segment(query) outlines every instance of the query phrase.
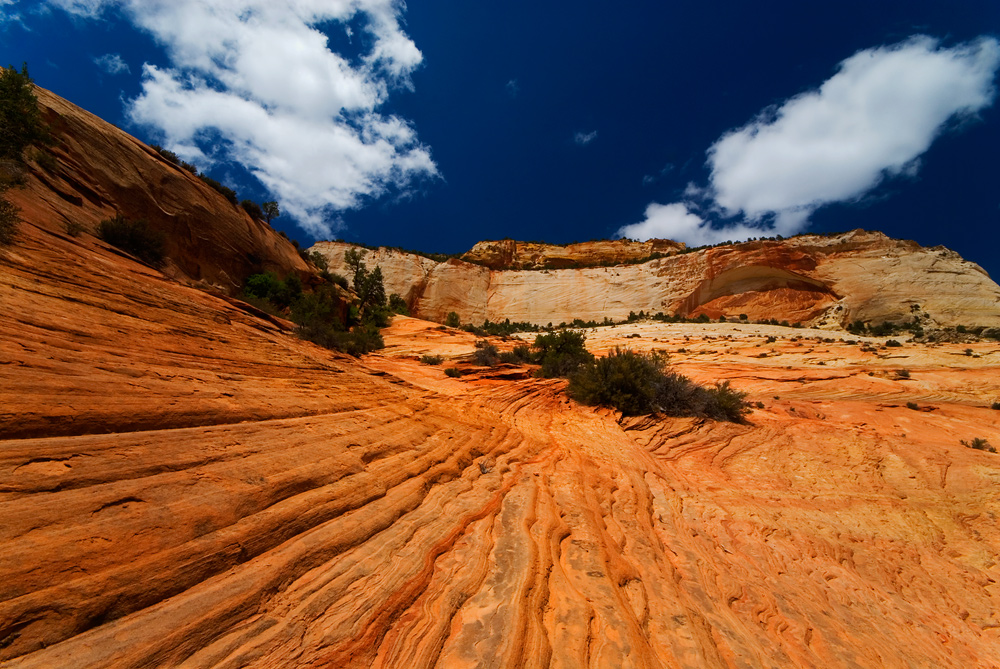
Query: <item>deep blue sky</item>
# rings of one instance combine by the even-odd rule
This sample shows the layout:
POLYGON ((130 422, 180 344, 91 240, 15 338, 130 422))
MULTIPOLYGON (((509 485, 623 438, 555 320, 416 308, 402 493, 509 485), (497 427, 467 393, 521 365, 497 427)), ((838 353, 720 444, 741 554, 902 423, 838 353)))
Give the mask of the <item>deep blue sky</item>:
MULTIPOLYGON (((402 195, 397 187, 336 215, 344 226, 335 233, 346 240, 444 252, 462 252, 478 240, 508 237, 561 243, 614 236, 620 227, 642 221, 647 204, 679 202, 688 183, 707 185, 706 151, 726 132, 744 126, 769 106, 816 87, 835 74, 839 63, 860 50, 897 43, 921 33, 939 39, 945 48, 984 36, 1000 37, 1000 3, 995 0, 891 0, 827 3, 780 2, 640 1, 618 9, 605 2, 543 3, 509 0, 502 2, 413 1, 400 16, 402 28, 424 57, 411 76, 412 90, 395 88, 378 111, 406 118, 433 160, 440 176, 420 179, 402 195), (591 142, 582 145, 573 138, 596 132, 591 142)), ((945 244, 1000 278, 1000 114, 995 103, 972 119, 944 131, 922 157, 916 174, 885 180, 858 201, 827 205, 812 213, 810 231, 833 231, 866 228, 929 245, 945 244)), ((95 19, 72 17, 58 9, 37 13, 37 2, 23 1, 0 9, 9 18, 0 29, 0 63, 28 63, 35 82, 150 142, 160 139, 151 130, 127 120, 124 103, 140 95, 142 63, 171 67, 170 54, 114 9, 95 19), (93 60, 105 54, 119 54, 131 72, 108 75, 93 60)), ((211 173, 257 201, 275 197, 245 171, 230 163, 215 166, 211 173)), ((356 60, 367 44, 356 21, 353 40, 345 40, 336 24, 328 28, 331 48, 356 60)), ((285 215, 274 224, 308 245, 312 238, 285 215)))

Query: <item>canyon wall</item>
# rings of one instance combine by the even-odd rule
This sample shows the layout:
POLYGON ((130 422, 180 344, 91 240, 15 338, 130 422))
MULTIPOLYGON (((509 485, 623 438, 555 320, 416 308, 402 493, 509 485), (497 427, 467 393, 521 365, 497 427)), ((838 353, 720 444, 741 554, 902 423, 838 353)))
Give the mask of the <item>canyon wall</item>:
MULTIPOLYGON (((385 248, 365 252, 367 264, 382 267, 387 290, 404 296, 415 315, 442 322, 449 311, 457 312, 464 322, 513 320, 540 324, 626 318, 631 311, 734 318, 744 313, 752 320, 775 319, 837 329, 857 319, 873 322, 910 320, 919 313, 926 324, 943 326, 966 325, 1000 326, 1000 287, 979 267, 944 247, 924 248, 914 242, 891 239, 880 233, 859 230, 831 236, 805 235, 785 240, 760 240, 671 255, 636 264, 598 266, 614 255, 606 248, 589 256, 586 252, 564 253, 561 259, 584 267, 531 270, 495 269, 453 258, 441 263, 425 257, 385 248)), ((327 257, 333 271, 344 272, 343 255, 352 245, 341 242, 319 242, 312 248, 327 257)), ((518 264, 518 256, 508 249, 505 262, 518 264)), ((635 243, 624 241, 619 244, 627 250, 635 243)), ((603 242, 607 248, 619 242, 603 242)), ((490 256, 480 251, 478 258, 490 256)))

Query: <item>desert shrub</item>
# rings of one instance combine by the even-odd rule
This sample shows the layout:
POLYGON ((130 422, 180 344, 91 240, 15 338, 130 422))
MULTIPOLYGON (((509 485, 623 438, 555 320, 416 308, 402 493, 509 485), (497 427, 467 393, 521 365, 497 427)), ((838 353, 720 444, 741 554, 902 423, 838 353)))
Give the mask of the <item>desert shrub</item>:
POLYGON ((27 65, 23 64, 20 72, 12 65, 6 68, 0 68, 0 159, 9 159, 21 163, 25 149, 30 145, 49 141, 49 134, 42 120, 36 97, 33 88, 33 82, 28 72, 27 65))
POLYGON ((912 376, 909 369, 901 369, 896 371, 897 377, 903 379, 908 379, 912 376))
POLYGON ((705 313, 701 313, 695 320, 695 322, 702 323, 706 323, 710 322, 710 318, 705 313))
POLYGON ((964 350, 964 355, 967 356, 972 356, 973 354, 973 350, 970 348, 968 348, 964 350))
POLYGON ((316 267, 322 271, 326 271, 329 270, 329 265, 325 256, 318 251, 309 252, 309 261, 316 267))
POLYGON ((986 439, 977 437, 970 441, 960 440, 961 444, 969 448, 993 453, 997 452, 995 447, 991 446, 986 439))
POLYGON ((405 316, 409 316, 409 310, 406 301, 397 293, 393 293, 389 295, 388 302, 388 308, 393 313, 400 314, 405 316))
POLYGON ((912 402, 907 402, 906 407, 911 410, 919 410, 919 406, 917 403, 910 401, 912 402))
POLYGON ((358 356, 384 347, 384 341, 377 327, 367 325, 363 326, 359 325, 348 331, 338 328, 336 323, 318 323, 318 322, 299 326, 297 330, 299 337, 326 348, 341 351, 353 356, 358 356))
POLYGON ((237 194, 234 190, 222 184, 216 180, 203 173, 196 175, 205 183, 213 189, 225 197, 229 202, 235 206, 238 202, 237 194))
POLYGON ((666 368, 667 356, 657 352, 639 353, 617 348, 607 356, 583 365, 570 377, 569 394, 582 403, 614 407, 627 416, 659 412, 676 416, 697 416, 742 423, 749 408, 745 393, 732 389, 727 381, 708 388, 699 386, 686 377, 666 368))
POLYGON ((139 220, 131 221, 119 214, 113 218, 104 220, 99 223, 97 232, 100 239, 122 250, 127 252, 149 264, 155 266, 161 265, 164 259, 165 249, 165 237, 162 232, 150 228, 145 220, 139 220))
POLYGON ((240 202, 240 206, 255 220, 264 220, 264 214, 259 205, 251 199, 245 199, 240 202))
POLYGON ((65 229, 68 234, 73 237, 79 236, 85 229, 83 225, 77 221, 67 221, 65 225, 65 229))
POLYGON ((338 273, 330 273, 328 278, 333 284, 337 285, 346 290, 349 286, 347 278, 342 275, 338 273))
POLYGON ((890 347, 901 347, 902 345, 899 341, 892 339, 890 339, 885 342, 885 346, 890 347))
POLYGON ((447 314, 444 324, 449 327, 458 328, 461 324, 459 315, 456 312, 452 311, 447 314))
POLYGON ((765 407, 764 403, 760 401, 758 401, 755 403, 755 407, 758 409, 764 409, 765 407))
POLYGON ((536 350, 536 359, 541 365, 540 376, 549 378, 556 377, 568 377, 581 365, 593 362, 593 356, 585 347, 585 334, 571 331, 562 331, 557 333, 536 336, 533 346, 536 350))
POLYGON ((445 368, 445 373, 447 377, 457 378, 461 376, 461 371, 455 367, 445 368))
POLYGON ((420 361, 421 363, 434 366, 442 364, 444 359, 441 355, 433 355, 428 354, 421 356, 420 361))
POLYGON ((518 344, 510 351, 500 353, 499 357, 501 362, 513 364, 518 364, 534 362, 535 357, 528 345, 524 344, 518 344))
POLYGON ((1000 410, 1000 401, 996 401, 991 404, 991 409, 996 410, 1000 410))
POLYGON ((491 367, 495 366, 499 363, 500 359, 498 350, 495 345, 489 343, 483 340, 476 341, 476 349, 473 355, 474 362, 480 366, 487 366, 491 367))
POLYGON ((748 319, 748 315, 746 314, 741 313, 740 315, 739 313, 739 320, 742 321, 747 321, 748 319))
MULTIPOLYGON (((0 196, 0 245, 9 245, 14 241, 19 223, 20 223, 19 208, 14 205, 4 198, 0 196)), ((2 195, 4 188, 0 186, 0 195, 2 195)))
POLYGON ((776 338, 773 336, 769 336, 768 338, 767 336, 766 343, 769 344, 774 343, 776 342, 776 338))

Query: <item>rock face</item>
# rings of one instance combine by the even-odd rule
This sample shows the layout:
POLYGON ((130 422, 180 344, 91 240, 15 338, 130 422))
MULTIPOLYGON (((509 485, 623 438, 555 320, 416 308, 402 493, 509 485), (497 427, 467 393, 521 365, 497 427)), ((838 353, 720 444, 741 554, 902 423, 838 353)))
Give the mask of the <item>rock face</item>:
POLYGON ((657 239, 642 242, 626 240, 603 240, 563 245, 554 245, 535 242, 520 242, 512 240, 488 241, 480 242, 460 258, 471 263, 483 265, 495 270, 516 269, 556 269, 576 267, 621 264, 646 260, 655 255, 673 255, 685 248, 683 243, 657 239))
MULTIPOLYGON (((872 322, 912 320, 918 314, 926 323, 946 326, 973 325, 1000 326, 1000 289, 981 268, 943 247, 925 248, 908 241, 893 240, 880 233, 855 231, 834 236, 805 235, 782 241, 755 241, 672 255, 640 264, 548 270, 495 270, 453 259, 441 264, 427 258, 383 248, 368 253, 367 263, 381 266, 388 290, 406 297, 413 313, 440 322, 452 310, 466 323, 509 319, 544 324, 582 320, 624 319, 631 311, 678 313, 682 315, 736 318, 744 313, 752 320, 773 318, 837 329, 858 319, 872 322)), ((338 242, 320 242, 312 248, 327 257, 333 270, 343 272, 343 252, 352 246, 338 242)), ((579 255, 574 262, 594 265, 611 254, 606 250, 589 262, 579 255)), ((495 254, 505 266, 519 261, 508 261, 500 248, 495 254)), ((473 250, 477 258, 489 260, 489 253, 473 250)), ((630 249, 633 243, 622 242, 623 248, 630 249)))
POLYGON ((236 206, 189 172, 163 158, 156 151, 112 125, 44 89, 35 88, 45 123, 49 126, 54 143, 40 152, 50 157, 40 161, 37 151, 30 150, 25 188, 8 191, 8 198, 22 209, 22 218, 55 232, 65 233, 67 224, 79 224, 85 232, 95 234, 99 222, 120 213, 130 220, 143 219, 166 235, 167 273, 175 278, 207 282, 228 291, 235 291, 249 274, 269 270, 284 275, 295 270, 304 274, 309 271, 291 243, 262 221, 252 219, 241 207, 236 206))
POLYGON ((183 286, 100 245, 25 223, 18 243, 0 254, 0 542, 0 662, 5 667, 749 667, 986 667, 1000 664, 1000 500, 1000 455, 965 448, 958 440, 981 437, 1000 445, 1000 412, 986 408, 1000 393, 1000 353, 995 345, 907 346, 883 352, 820 338, 818 331, 731 325, 635 325, 590 333, 598 352, 619 344, 668 350, 676 367, 701 382, 726 378, 761 404, 745 426, 674 418, 631 418, 576 405, 562 393, 564 381, 533 379, 520 367, 475 370, 458 358, 474 350, 472 335, 401 317, 386 333, 387 351, 359 362, 295 339, 280 320, 260 320, 244 305, 183 286), (437 352, 450 358, 443 366, 421 365, 414 356, 437 352), (457 365, 473 373, 447 378, 442 367, 457 365))

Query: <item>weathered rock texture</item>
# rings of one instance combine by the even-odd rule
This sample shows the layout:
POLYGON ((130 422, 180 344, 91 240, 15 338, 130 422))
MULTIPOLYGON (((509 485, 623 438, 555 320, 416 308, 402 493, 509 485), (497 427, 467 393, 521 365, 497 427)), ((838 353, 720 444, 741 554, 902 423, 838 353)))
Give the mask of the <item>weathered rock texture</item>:
MULTIPOLYGON (((855 231, 834 236, 805 235, 782 241, 756 241, 684 253, 632 265, 543 270, 495 270, 453 259, 441 264, 424 257, 383 248, 367 253, 367 263, 381 266, 389 290, 406 297, 415 315, 442 322, 449 311, 456 311, 464 322, 511 319, 539 324, 625 318, 632 310, 734 318, 744 313, 752 320, 773 318, 838 329, 858 319, 873 322, 910 320, 919 312, 929 325, 1000 325, 1000 288, 981 268, 943 247, 925 248, 909 241, 893 240, 880 233, 855 231)), ((352 246, 339 242, 320 242, 312 248, 326 256, 333 270, 343 272, 343 253, 352 246)), ((577 255, 579 264, 597 264, 604 254, 589 262, 577 255)), ((620 242, 626 251, 635 243, 620 242)))
POLYGON ((1000 665, 1000 500, 1000 456, 963 447, 958 441, 979 436, 1000 445, 1000 412, 986 408, 999 395, 1000 355, 994 345, 913 346, 864 352, 855 344, 788 337, 816 332, 721 325, 617 327, 590 334, 596 350, 620 344, 669 350, 679 368, 701 381, 727 378, 763 404, 745 425, 653 418, 625 419, 567 401, 562 381, 533 379, 514 367, 449 378, 442 371, 473 350, 472 336, 403 317, 385 334, 389 349, 360 363, 293 338, 282 321, 261 321, 240 305, 182 286, 101 246, 26 223, 19 242, 0 256, 0 589, 0 664, 5 667, 788 667, 987 667, 1000 665), (421 365, 414 357, 428 351, 449 357, 444 366, 421 365), (786 338, 768 344, 768 331, 786 338))
POLYGON ((655 239, 642 242, 624 239, 615 241, 603 240, 562 245, 555 245, 536 242, 520 242, 512 240, 487 241, 479 242, 468 252, 462 255, 461 259, 498 270, 507 269, 555 269, 573 267, 618 264, 647 260, 652 256, 674 254, 685 248, 685 244, 667 240, 655 239))
POLYGON ((208 282, 233 293, 250 273, 268 270, 284 275, 294 270, 304 274, 309 271, 291 243, 262 221, 255 220, 188 171, 164 159, 156 151, 121 130, 44 89, 35 88, 45 123, 49 126, 54 143, 49 147, 29 150, 25 188, 8 191, 7 197, 22 209, 23 218, 55 232, 65 232, 67 224, 79 224, 87 234, 96 234, 98 223, 119 213, 131 220, 143 219, 166 235, 167 273, 176 278, 208 282), (38 160, 39 153, 48 154, 52 160, 38 160))

